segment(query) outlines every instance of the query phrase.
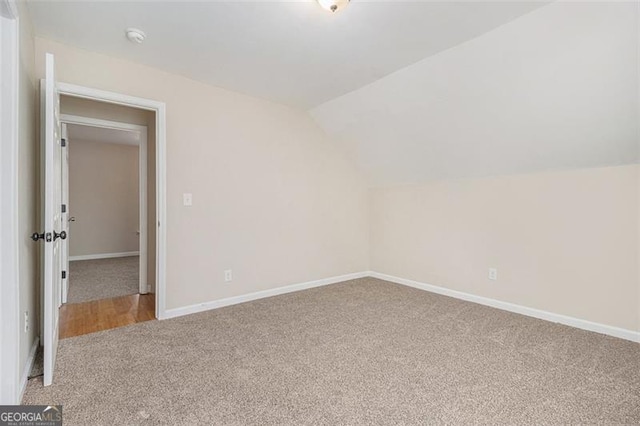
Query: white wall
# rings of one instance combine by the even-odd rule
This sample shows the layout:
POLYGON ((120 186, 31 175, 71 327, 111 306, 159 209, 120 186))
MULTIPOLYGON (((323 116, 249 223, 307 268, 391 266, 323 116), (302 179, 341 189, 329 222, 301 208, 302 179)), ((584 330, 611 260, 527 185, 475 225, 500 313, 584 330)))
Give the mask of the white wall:
POLYGON ((371 185, 371 267, 374 271, 636 331, 640 330, 640 281, 638 255, 638 161, 639 127, 638 6, 634 2, 554 2, 470 41, 419 62, 363 88, 326 103, 311 111, 314 118, 352 157, 371 185), (499 282, 487 282, 487 269, 493 266, 499 269, 499 282))
POLYGON ((638 273, 638 184, 640 165, 624 166, 473 179, 448 180, 412 185, 374 189, 371 194, 371 266, 374 271, 568 316, 639 332, 638 273), (498 269, 498 281, 487 280, 490 266, 498 269))
POLYGON ((364 183, 350 163, 327 139, 306 114, 275 104, 213 87, 151 68, 69 47, 43 39, 36 39, 36 60, 38 73, 42 76, 44 52, 55 53, 59 79, 62 81, 167 102, 167 308, 174 308, 281 286, 361 271, 368 269, 368 238, 367 197, 364 183), (193 193, 193 207, 182 207, 182 192, 193 193), (222 282, 224 269, 233 269, 234 281, 230 284, 222 282))
POLYGON ((139 252, 139 237, 137 233, 139 226, 139 147, 130 145, 105 142, 85 141, 69 138, 68 146, 69 154, 69 215, 75 217, 75 221, 70 223, 69 238, 70 257, 79 256, 135 252, 139 252))

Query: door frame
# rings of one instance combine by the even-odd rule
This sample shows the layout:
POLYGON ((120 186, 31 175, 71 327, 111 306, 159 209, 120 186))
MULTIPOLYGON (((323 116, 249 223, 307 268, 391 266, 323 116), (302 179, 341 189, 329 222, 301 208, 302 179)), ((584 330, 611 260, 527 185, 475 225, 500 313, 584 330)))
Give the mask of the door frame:
POLYGON ((12 0, 0 0, 0 41, 0 81, 8 83, 0 86, 0 153, 0 244, 0 375, 3 379, 0 384, 0 404, 18 404, 21 397, 20 368, 20 335, 21 327, 20 314, 19 261, 18 257, 19 245, 19 215, 18 182, 19 152, 18 143, 19 109, 19 20, 17 4, 12 0))
POLYGON ((59 82, 58 89, 60 95, 70 96, 142 109, 151 111, 155 113, 156 149, 156 220, 156 262, 156 286, 155 309, 157 319, 166 319, 166 207, 166 106, 164 102, 141 98, 92 88, 59 82))
MULTIPOLYGON (((148 294, 149 288, 147 273, 148 269, 148 255, 147 251, 148 233, 147 212, 148 201, 147 197, 148 191, 147 173, 148 133, 147 126, 133 124, 99 119, 75 115, 61 114, 60 119, 62 123, 81 125, 100 128, 139 132, 140 136, 139 141, 134 145, 139 147, 139 162, 138 166, 139 180, 139 285, 138 289, 140 294, 148 294)), ((69 215, 70 210, 73 206, 70 205, 66 215, 69 215)), ((67 149, 72 149, 68 140, 67 149)), ((65 286, 68 286, 68 277, 65 286)), ((72 239, 72 233, 68 236, 72 239)))

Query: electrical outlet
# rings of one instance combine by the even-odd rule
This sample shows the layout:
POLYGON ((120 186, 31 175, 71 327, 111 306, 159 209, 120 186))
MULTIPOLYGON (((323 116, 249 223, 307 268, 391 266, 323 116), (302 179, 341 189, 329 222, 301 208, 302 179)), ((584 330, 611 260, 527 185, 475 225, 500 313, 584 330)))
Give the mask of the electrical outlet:
POLYGON ((24 332, 27 333, 29 329, 29 315, 28 311, 25 311, 24 316, 24 332))
POLYGON ((493 281, 497 280, 497 269, 495 268, 489 268, 488 277, 489 280, 493 280, 493 281))
POLYGON ((231 282, 232 280, 232 270, 225 270, 224 273, 224 278, 225 282, 231 282))

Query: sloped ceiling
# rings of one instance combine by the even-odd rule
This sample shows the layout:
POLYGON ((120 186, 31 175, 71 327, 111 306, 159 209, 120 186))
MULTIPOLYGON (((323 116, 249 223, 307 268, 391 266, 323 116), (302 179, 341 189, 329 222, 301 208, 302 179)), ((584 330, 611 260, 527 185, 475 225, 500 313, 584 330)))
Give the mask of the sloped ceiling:
POLYGON ((163 69, 217 86, 301 108, 307 109, 368 84, 392 72, 484 33, 541 6, 539 1, 492 2, 376 1, 353 0, 347 8, 335 14, 323 10, 315 0, 287 1, 101 1, 81 0, 71 1, 29 0, 36 35, 73 46, 130 60, 163 69), (126 39, 124 30, 129 27, 139 27, 149 36, 143 45, 134 45, 126 39))
POLYGON ((573 3, 548 5, 488 33, 398 71, 367 86, 325 103, 310 112, 332 138, 347 150, 373 186, 414 183, 432 179, 473 177, 562 169, 627 164, 638 162, 638 6, 634 3, 573 3))

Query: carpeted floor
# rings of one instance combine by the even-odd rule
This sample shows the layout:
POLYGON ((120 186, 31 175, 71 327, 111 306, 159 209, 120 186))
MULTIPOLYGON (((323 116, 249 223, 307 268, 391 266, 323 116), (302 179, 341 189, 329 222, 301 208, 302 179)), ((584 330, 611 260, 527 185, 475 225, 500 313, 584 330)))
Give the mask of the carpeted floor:
POLYGON ((599 423, 631 424, 640 422, 640 344, 634 343, 522 316, 378 280, 366 278, 270 298, 170 320, 149 322, 60 341, 55 385, 43 389, 40 377, 29 382, 23 402, 29 404, 64 404, 64 421, 66 425, 205 424, 429 424, 433 423, 522 424, 599 423))
POLYGON ((139 293, 139 256, 134 256, 117 258, 74 261, 70 262, 69 285, 69 291, 67 303, 78 303, 139 293))

